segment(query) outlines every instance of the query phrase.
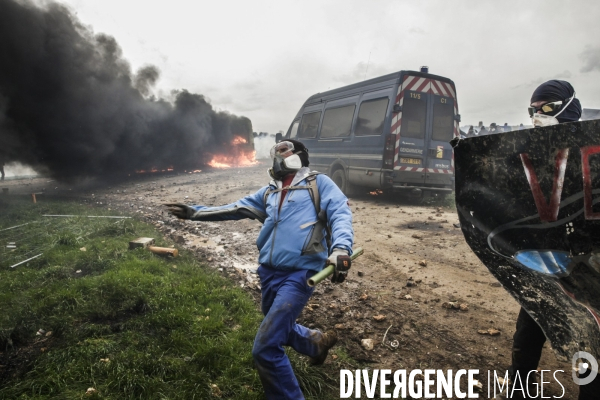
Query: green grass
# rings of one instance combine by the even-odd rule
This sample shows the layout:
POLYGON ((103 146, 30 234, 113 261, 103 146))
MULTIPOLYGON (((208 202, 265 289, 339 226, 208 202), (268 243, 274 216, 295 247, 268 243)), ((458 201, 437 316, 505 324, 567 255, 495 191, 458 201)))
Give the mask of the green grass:
MULTIPOLYGON (((41 214, 114 215, 114 211, 92 209, 72 203, 46 200, 32 207, 31 202, 0 199, 0 230, 28 222, 27 226, 10 233, 19 236, 17 252, 32 241, 43 256, 11 269, 6 254, 0 261, 0 363, 9 364, 0 369, 0 399, 207 399, 219 394, 221 398, 256 399, 265 397, 251 357, 253 339, 261 319, 258 308, 250 296, 209 268, 203 266, 189 253, 182 251, 177 258, 161 258, 143 249, 128 251, 128 241, 140 236, 155 237, 159 246, 170 246, 150 225, 133 219, 119 220, 78 218, 49 222, 41 214), (49 336, 35 336, 38 329, 53 333, 49 336), (84 393, 91 386, 98 391, 89 397, 84 393)), ((290 353, 295 370, 308 398, 328 398, 338 391, 322 369, 309 367, 304 360, 290 353)), ((10 236, 0 236, 6 241, 10 236)))

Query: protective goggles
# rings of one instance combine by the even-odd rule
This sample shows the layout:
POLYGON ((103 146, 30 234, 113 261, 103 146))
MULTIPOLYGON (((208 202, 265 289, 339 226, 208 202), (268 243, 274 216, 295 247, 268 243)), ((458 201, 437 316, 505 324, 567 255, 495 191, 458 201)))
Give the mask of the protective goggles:
POLYGON ((273 146, 270 151, 270 156, 273 160, 277 155, 283 158, 290 156, 293 152, 294 148, 294 144, 288 141, 282 141, 273 146))
MULTIPOLYGON (((563 107, 563 101, 555 101, 553 102, 549 102, 537 107, 532 106, 528 107, 528 111, 531 118, 533 115, 540 111, 544 114, 547 114, 557 112, 563 107)), ((575 92, 572 97, 568 99, 567 106, 570 104, 575 97, 575 92)))
POLYGON ((540 111, 544 114, 549 114, 547 113, 555 112, 561 109, 563 102, 564 101, 557 101, 553 102, 549 102, 538 107, 529 106, 528 109, 530 117, 533 117, 534 114, 540 111))

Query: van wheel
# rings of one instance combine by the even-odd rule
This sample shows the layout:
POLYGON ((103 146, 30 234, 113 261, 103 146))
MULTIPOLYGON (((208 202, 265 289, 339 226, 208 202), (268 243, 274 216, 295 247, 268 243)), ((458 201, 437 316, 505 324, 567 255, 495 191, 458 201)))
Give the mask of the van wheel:
POLYGON ((346 185, 347 179, 346 179, 344 171, 340 169, 337 169, 333 174, 331 178, 336 185, 340 188, 340 190, 346 194, 346 185))

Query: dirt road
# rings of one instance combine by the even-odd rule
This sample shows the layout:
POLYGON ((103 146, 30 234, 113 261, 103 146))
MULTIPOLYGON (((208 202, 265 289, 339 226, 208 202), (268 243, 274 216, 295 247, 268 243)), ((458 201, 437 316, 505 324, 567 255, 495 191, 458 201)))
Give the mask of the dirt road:
MULTIPOLYGON (((298 322, 320 329, 337 329, 341 340, 325 363, 333 371, 346 367, 344 353, 371 369, 480 369, 479 378, 486 389, 488 369, 503 374, 510 364, 512 337, 519 307, 472 252, 464 240, 455 210, 432 205, 418 206, 366 193, 349 199, 354 219, 355 247, 363 247, 366 253, 354 263, 347 281, 340 285, 320 284, 298 322), (375 345, 371 351, 361 345, 363 339, 372 339, 375 345), (495 335, 477 333, 491 329, 495 335)), ((95 206, 132 212, 153 223, 180 246, 191 249, 203 260, 246 288, 258 299, 260 285, 254 272, 258 253, 254 242, 260 229, 260 223, 252 220, 230 221, 217 223, 180 221, 169 216, 161 204, 168 202, 209 205, 227 204, 256 191, 268 182, 267 164, 254 167, 204 171, 200 173, 176 175, 137 175, 130 182, 76 194, 95 206)), ((539 369, 566 371, 558 376, 566 391, 565 399, 576 398, 577 391, 570 377, 570 364, 558 361, 547 343, 539 369)), ((561 396, 562 389, 553 379, 553 385, 544 385, 544 396, 561 396)), ((54 186, 54 183, 33 182, 25 191, 31 191, 40 185, 54 186)), ((47 190, 61 192, 60 184, 47 190)), ((22 187, 15 182, 14 193, 22 187)), ((72 193, 64 186, 63 193, 72 193)), ((487 398, 487 388, 481 397, 487 398)))

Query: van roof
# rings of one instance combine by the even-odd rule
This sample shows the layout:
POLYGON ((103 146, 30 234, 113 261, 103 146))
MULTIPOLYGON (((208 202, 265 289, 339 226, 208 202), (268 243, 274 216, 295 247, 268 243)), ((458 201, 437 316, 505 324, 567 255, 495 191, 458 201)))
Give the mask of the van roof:
POLYGON ((370 79, 324 92, 317 93, 313 95, 306 100, 305 105, 312 103, 324 101, 327 97, 335 97, 336 94, 358 91, 366 86, 372 86, 375 90, 379 85, 381 87, 400 82, 401 78, 405 75, 425 77, 442 81, 449 83, 454 87, 454 82, 447 78, 432 74, 415 71, 407 71, 403 70, 397 72, 370 79))

